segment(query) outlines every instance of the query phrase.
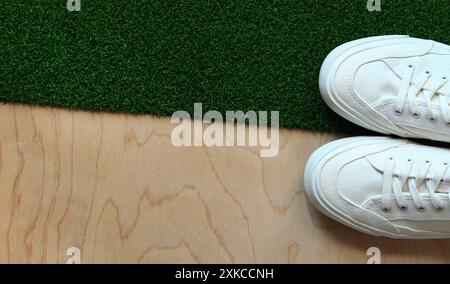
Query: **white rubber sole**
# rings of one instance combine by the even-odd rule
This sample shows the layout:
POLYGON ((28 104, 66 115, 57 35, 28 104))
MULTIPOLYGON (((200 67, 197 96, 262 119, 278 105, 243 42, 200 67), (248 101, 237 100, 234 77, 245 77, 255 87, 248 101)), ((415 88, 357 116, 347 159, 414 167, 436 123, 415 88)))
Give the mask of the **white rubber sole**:
POLYGON ((311 155, 307 163, 304 174, 304 185, 306 194, 309 200, 314 206, 317 209, 329 217, 337 221, 358 231, 377 237, 385 237, 397 239, 434 239, 449 238, 449 236, 435 235, 431 233, 424 235, 413 235, 397 233, 387 232, 360 222, 353 219, 344 212, 334 206, 323 196, 320 186, 321 169, 327 162, 338 154, 362 145, 367 145, 393 139, 388 137, 352 137, 334 141, 322 146, 311 155))
POLYGON ((391 36, 381 36, 364 38, 346 43, 334 49, 326 58, 322 65, 319 78, 319 86, 322 97, 326 103, 331 109, 344 118, 364 128, 377 132, 385 134, 393 134, 404 137, 404 133, 393 133, 393 131, 374 121, 368 120, 364 114, 358 112, 349 106, 341 99, 339 97, 334 87, 334 81, 337 71, 340 66, 349 56, 365 49, 379 45, 384 41, 403 38, 410 38, 406 35, 393 35, 391 36))

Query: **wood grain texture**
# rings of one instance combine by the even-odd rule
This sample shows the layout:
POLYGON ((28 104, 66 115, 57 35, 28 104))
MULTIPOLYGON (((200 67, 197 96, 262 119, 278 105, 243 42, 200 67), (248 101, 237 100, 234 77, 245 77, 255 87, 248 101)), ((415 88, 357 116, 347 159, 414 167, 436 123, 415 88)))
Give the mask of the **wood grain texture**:
POLYGON ((280 154, 274 158, 261 158, 257 148, 223 147, 172 147, 170 136, 173 127, 168 118, 90 112, 18 105, 0 105, 0 263, 65 263, 69 258, 66 254, 67 248, 76 247, 81 250, 81 263, 366 263, 369 258, 366 254, 367 249, 374 246, 380 248, 382 263, 450 263, 450 241, 404 241, 375 238, 358 233, 325 217, 310 206, 303 192, 302 177, 306 159, 316 148, 338 136, 297 130, 282 130, 280 134, 280 154))

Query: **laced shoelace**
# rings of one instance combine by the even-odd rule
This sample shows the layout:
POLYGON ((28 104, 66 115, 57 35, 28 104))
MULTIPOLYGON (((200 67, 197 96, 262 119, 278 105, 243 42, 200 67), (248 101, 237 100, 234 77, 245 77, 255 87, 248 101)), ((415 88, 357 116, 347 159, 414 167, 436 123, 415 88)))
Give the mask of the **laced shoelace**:
POLYGON ((423 182, 435 210, 441 211, 444 207, 443 202, 436 191, 446 174, 449 167, 449 163, 444 163, 438 166, 438 169, 431 170, 431 161, 426 161, 414 174, 413 169, 414 162, 411 160, 407 160, 408 166, 403 168, 404 173, 400 173, 396 166, 396 162, 394 158, 390 157, 387 161, 384 168, 382 196, 381 205, 384 212, 392 210, 393 198, 401 210, 408 210, 408 204, 404 194, 405 193, 403 189, 407 188, 412 198, 415 207, 420 211, 425 210, 425 205, 423 199, 420 194, 418 187, 423 182))
MULTIPOLYGON (((421 114, 418 112, 417 97, 433 75, 431 72, 427 71, 417 78, 417 85, 412 82, 416 69, 413 65, 409 65, 405 72, 399 91, 398 101, 394 109, 395 114, 399 115, 403 113, 406 102, 408 102, 410 114, 415 118, 419 118, 421 114), (409 88, 415 88, 411 91, 409 88)), ((444 76, 436 83, 432 86, 430 91, 426 92, 423 92, 427 106, 427 115, 429 119, 433 121, 437 120, 438 116, 433 108, 433 98, 437 95, 441 116, 445 123, 450 124, 450 114, 449 112, 450 94, 441 92, 441 89, 449 82, 448 77, 444 76)))

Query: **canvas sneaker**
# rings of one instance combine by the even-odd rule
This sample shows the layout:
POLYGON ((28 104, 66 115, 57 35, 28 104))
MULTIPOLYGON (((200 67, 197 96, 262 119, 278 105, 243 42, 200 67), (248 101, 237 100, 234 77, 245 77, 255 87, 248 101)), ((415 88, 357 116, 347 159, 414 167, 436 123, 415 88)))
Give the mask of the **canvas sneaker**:
POLYGON ((383 137, 354 137, 339 140, 326 144, 313 153, 307 163, 304 178, 304 184, 307 196, 317 209, 332 218, 359 231, 376 236, 410 239, 450 238, 450 150, 416 144, 406 140, 383 137))
POLYGON ((380 133, 397 135, 403 137, 423 138, 440 141, 450 142, 450 46, 430 40, 425 40, 403 36, 383 36, 362 39, 350 42, 338 47, 329 54, 322 66, 319 80, 321 94, 328 106, 344 118, 358 125, 380 133))

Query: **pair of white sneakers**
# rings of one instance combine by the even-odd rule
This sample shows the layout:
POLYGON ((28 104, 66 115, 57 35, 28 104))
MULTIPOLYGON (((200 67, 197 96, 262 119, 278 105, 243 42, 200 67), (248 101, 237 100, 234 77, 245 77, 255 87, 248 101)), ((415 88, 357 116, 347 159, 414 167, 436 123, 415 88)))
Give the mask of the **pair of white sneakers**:
MULTIPOLYGON (((306 166, 304 180, 307 195, 316 208, 332 218, 362 232, 377 236, 410 239, 450 238, 450 150, 416 144, 407 140, 384 137, 354 137, 335 141, 323 146, 313 153, 306 166)), ((327 105, 344 118, 363 127, 383 134, 450 142, 450 46, 441 43, 404 36, 384 36, 361 39, 344 44, 330 53, 323 64, 320 75, 320 91, 327 105)))

